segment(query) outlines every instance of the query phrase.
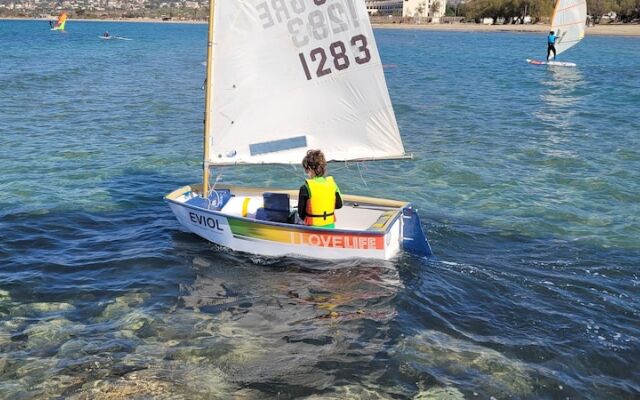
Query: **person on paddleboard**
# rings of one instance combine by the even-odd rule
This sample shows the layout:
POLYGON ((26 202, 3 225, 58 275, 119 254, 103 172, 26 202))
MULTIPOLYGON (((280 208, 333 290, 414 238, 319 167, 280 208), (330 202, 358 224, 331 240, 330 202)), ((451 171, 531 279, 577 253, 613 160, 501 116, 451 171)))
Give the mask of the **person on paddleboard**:
POLYGON ((548 62, 551 52, 553 52, 553 60, 557 59, 556 58, 556 53, 555 44, 558 38, 554 33, 554 31, 550 31, 550 32, 547 39, 548 39, 547 60, 548 62))
POLYGON ((306 179, 304 184, 300 187, 298 201, 298 215, 305 225, 326 228, 335 228, 335 209, 340 209, 343 205, 339 189, 332 176, 325 176, 327 169, 327 163, 323 152, 319 150, 308 150, 306 155, 302 161, 302 165, 308 178, 306 179))

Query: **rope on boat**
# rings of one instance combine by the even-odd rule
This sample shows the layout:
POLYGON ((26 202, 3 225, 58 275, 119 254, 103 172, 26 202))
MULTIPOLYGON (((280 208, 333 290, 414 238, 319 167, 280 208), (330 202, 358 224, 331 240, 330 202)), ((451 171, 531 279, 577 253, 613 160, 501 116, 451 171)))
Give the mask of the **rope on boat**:
POLYGON ((221 198, 219 193, 215 189, 216 184, 221 180, 222 176, 222 169, 218 173, 214 182, 210 187, 209 191, 206 197, 207 204, 207 208, 210 209, 218 207, 221 203, 221 198), (213 201, 213 197, 215 194, 215 201, 213 201))

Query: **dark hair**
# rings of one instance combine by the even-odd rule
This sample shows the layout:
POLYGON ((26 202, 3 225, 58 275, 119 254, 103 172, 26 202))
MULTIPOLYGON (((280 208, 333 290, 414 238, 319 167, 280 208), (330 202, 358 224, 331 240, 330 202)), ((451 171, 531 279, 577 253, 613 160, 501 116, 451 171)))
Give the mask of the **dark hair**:
POLYGON ((308 150, 306 155, 302 161, 302 165, 305 170, 312 170, 316 176, 322 177, 326 173, 327 167, 327 163, 324 155, 321 150, 308 150))
POLYGON ((554 34, 554 31, 550 31, 550 34, 554 34))

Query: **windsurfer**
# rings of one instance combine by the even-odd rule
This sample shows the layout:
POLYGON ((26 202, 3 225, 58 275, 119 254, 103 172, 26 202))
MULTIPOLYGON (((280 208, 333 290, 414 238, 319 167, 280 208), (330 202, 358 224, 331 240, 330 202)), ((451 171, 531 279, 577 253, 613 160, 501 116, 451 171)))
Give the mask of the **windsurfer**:
POLYGON ((547 55, 547 61, 549 61, 549 57, 551 53, 552 51, 553 53, 553 58, 555 61, 556 57, 556 53, 555 44, 557 40, 558 37, 554 34, 554 31, 550 31, 550 32, 547 39, 548 44, 547 55))
POLYGON ((339 188, 331 176, 325 176, 327 168, 327 163, 323 152, 319 150, 308 150, 306 155, 302 161, 302 165, 308 178, 300 188, 298 202, 298 214, 300 218, 307 225, 326 228, 335 228, 335 209, 339 209, 343 206, 339 188))

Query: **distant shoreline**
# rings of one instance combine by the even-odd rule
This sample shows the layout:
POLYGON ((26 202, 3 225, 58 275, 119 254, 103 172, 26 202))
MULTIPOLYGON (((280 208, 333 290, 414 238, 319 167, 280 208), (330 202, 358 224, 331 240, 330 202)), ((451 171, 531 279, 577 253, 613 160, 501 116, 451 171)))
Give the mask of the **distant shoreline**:
MULTIPOLYGON (((549 31, 549 25, 540 24, 524 25, 490 25, 462 23, 456 24, 374 24, 372 27, 382 29, 406 29, 442 31, 469 32, 509 32, 532 33, 544 33, 549 31)), ((605 25, 597 25, 586 28, 586 35, 622 36, 640 36, 640 24, 607 24, 605 25)))
MULTIPOLYGON (((372 24, 373 28, 378 29, 419 30, 465 32, 509 32, 532 33, 542 33, 548 31, 549 26, 541 24, 523 25, 489 25, 466 23, 457 23, 455 24, 372 24)), ((592 27, 587 27, 587 35, 610 36, 629 36, 640 37, 640 24, 607 24, 605 25, 596 25, 592 27)), ((151 23, 174 24, 206 24, 206 21, 188 20, 172 20, 164 21, 158 18, 137 18, 135 19, 70 19, 70 21, 77 22, 131 23, 151 23)), ((36 18, 12 17, 0 17, 0 20, 19 20, 48 21, 48 19, 36 18)))
MULTIPOLYGON (((94 22, 117 23, 150 23, 173 24, 207 24, 207 21, 191 20, 163 20, 159 18, 126 18, 120 19, 112 18, 108 19, 88 18, 74 19, 70 18, 66 21, 77 22, 94 22)), ((52 15, 52 19, 40 18, 14 17, 0 17, 0 20, 14 20, 37 21, 41 21, 43 22, 56 19, 52 15)))

